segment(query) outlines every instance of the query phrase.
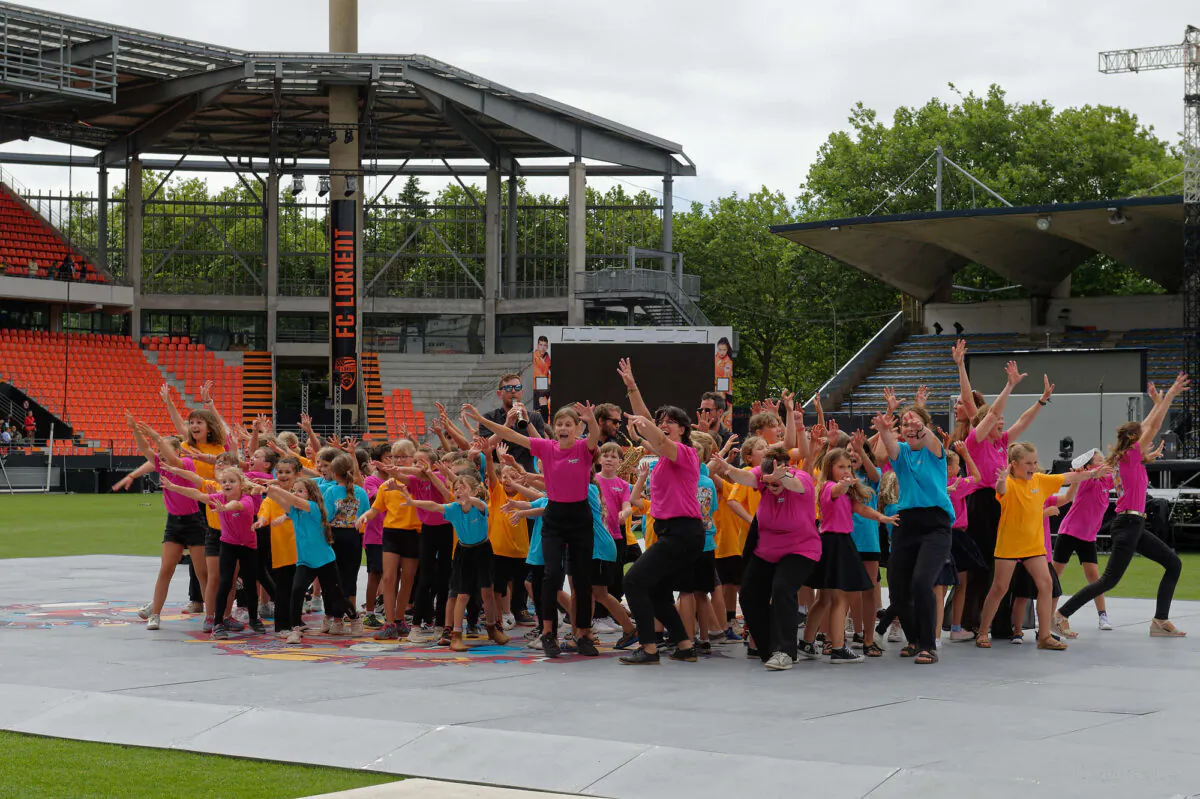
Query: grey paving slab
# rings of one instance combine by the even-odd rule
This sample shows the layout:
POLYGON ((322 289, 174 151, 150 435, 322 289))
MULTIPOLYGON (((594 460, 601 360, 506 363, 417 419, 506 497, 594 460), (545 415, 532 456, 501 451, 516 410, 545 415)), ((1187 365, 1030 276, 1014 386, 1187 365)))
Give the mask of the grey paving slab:
POLYGON ((395 750, 370 767, 374 770, 442 779, 511 785, 518 779, 520 787, 578 793, 627 764, 646 751, 646 747, 614 741, 601 741, 564 735, 542 735, 465 727, 441 727, 395 750), (514 775, 513 754, 518 753, 522 765, 514 775))
POLYGON ((68 701, 61 703, 30 719, 10 727, 16 731, 50 736, 151 747, 170 747, 178 740, 196 735, 244 712, 246 708, 205 705, 188 705, 152 699, 139 699, 95 692, 78 692, 68 701))
POLYGON ((430 727, 405 723, 341 717, 320 717, 281 710, 255 708, 234 714, 222 723, 175 743, 174 748, 203 752, 347 768, 364 768, 376 763, 387 754, 429 732, 430 727))
MULTIPOLYGON (((917 667, 891 649, 884 658, 844 669, 810 661, 776 674, 745 658, 740 646, 722 647, 700 663, 629 669, 611 658, 540 661, 535 652, 480 650, 458 663, 439 653, 401 652, 413 662, 380 662, 349 647, 339 661, 329 640, 299 651, 239 636, 223 646, 197 636, 199 619, 168 615, 162 630, 152 633, 132 617, 155 579, 157 559, 108 557, 0 561, 0 728, 283 760, 368 768, 403 774, 615 797, 753 795, 906 796, 1147 797, 1200 794, 1200 752, 1192 728, 1200 710, 1200 603, 1177 602, 1172 618, 1195 635, 1178 641, 1148 638, 1153 601, 1109 598, 1117 630, 1098 632, 1089 610, 1075 617, 1080 636, 1064 654, 999 644, 989 651, 948 643, 936 668, 917 667)), ((186 574, 181 570, 172 586, 171 603, 185 600, 186 574)))
POLYGON ((831 799, 861 798, 889 777, 893 770, 879 767, 830 768, 828 764, 802 760, 730 755, 659 748, 648 750, 626 765, 589 786, 583 793, 598 796, 619 796, 634 799, 693 799, 697 797, 751 795, 758 799, 793 799, 798 796, 811 795, 831 799))

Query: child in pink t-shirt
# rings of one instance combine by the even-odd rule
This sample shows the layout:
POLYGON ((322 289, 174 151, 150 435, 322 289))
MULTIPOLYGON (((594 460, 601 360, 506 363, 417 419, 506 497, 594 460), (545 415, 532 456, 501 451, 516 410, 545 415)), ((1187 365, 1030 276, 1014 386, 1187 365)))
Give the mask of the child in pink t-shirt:
MULTIPOLYGON (((1096 540, 1110 501, 1110 494, 1115 482, 1111 474, 1102 478, 1081 483, 1070 509, 1060 523, 1053 553, 1052 566, 1060 578, 1074 553, 1078 558, 1088 583, 1098 582, 1100 576, 1096 540)), ((1072 460, 1073 471, 1086 471, 1100 468, 1104 463, 1104 455, 1094 448, 1072 460)), ((1098 615, 1098 625, 1100 630, 1112 631, 1112 626, 1107 614, 1104 594, 1095 597, 1094 602, 1098 615)))

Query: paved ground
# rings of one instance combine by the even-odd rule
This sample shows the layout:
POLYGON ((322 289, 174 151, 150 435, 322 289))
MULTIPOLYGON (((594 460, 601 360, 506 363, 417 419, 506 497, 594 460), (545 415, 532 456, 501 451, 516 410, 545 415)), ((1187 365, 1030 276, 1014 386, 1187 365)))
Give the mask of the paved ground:
MULTIPOLYGON (((1194 734, 1200 707, 1200 603, 1178 603, 1174 619, 1197 636, 1180 641, 1148 638, 1151 601, 1110 600, 1116 631, 1099 633, 1089 610, 1075 617, 1083 636, 1063 654, 998 643, 990 653, 965 644, 946 645, 940 665, 920 668, 890 652, 882 659, 844 668, 805 662, 788 672, 768 673, 731 647, 702 663, 631 669, 607 658, 543 661, 515 647, 482 646, 462 658, 438 650, 379 647, 366 640, 293 649, 274 643, 214 645, 198 636, 199 618, 166 616, 160 632, 147 632, 133 614, 150 589, 158 565, 154 558, 92 557, 0 561, 0 728, 40 734, 358 768, 425 777, 622 798, 729 795, 744 791, 757 799, 811 792, 824 798, 959 797, 1167 797, 1200 794, 1200 739, 1194 734)), ((171 599, 185 599, 186 583, 177 577, 171 599)))

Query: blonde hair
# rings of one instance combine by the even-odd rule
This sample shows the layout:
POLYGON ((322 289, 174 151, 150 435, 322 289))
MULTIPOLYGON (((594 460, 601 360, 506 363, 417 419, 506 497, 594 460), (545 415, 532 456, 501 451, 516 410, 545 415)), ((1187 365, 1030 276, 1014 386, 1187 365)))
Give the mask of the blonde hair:
POLYGON ((1024 441, 1020 441, 1011 444, 1008 451, 1008 461, 1010 465, 1029 455, 1037 455, 1036 447, 1032 442, 1024 441))
POLYGON ((887 471, 881 478, 879 486, 879 505, 886 506, 898 503, 899 499, 899 485, 897 476, 894 471, 887 471))
POLYGON ((278 434, 276 439, 280 445, 290 450, 296 450, 299 446, 299 438, 294 432, 288 431, 283 431, 278 434))
POLYGON ((1115 469, 1120 461, 1130 449, 1138 445, 1142 434, 1142 428, 1141 423, 1134 421, 1121 424, 1117 429, 1117 438, 1111 448, 1110 453, 1106 459, 1106 463, 1115 469))
POLYGON ((331 476, 349 492, 353 492, 356 463, 355 458, 347 453, 340 453, 330 462, 329 467, 331 476))
POLYGON ((484 500, 485 502, 489 501, 489 496, 486 488, 474 473, 458 473, 451 485, 452 489, 460 483, 466 485, 470 493, 474 496, 484 500))
POLYGON ((775 413, 768 411, 762 411, 752 415, 748 422, 748 431, 751 436, 757 436, 757 433, 763 429, 776 427, 782 424, 781 418, 775 413))
POLYGON ((553 419, 553 423, 556 423, 560 417, 569 417, 575 424, 579 424, 581 420, 579 413, 572 407, 568 405, 560 408, 555 412, 553 419))
POLYGON ((690 435, 689 439, 692 446, 698 451, 700 463, 706 462, 711 458, 712 454, 716 447, 715 439, 710 434, 698 431, 693 431, 690 435))
POLYGON ((600 455, 611 454, 615 454, 620 457, 623 454, 620 445, 614 441, 610 441, 600 446, 598 453, 600 455))
POLYGON ((391 447, 390 451, 393 456, 401 456, 412 457, 416 455, 417 451, 416 445, 410 439, 399 439, 391 447))

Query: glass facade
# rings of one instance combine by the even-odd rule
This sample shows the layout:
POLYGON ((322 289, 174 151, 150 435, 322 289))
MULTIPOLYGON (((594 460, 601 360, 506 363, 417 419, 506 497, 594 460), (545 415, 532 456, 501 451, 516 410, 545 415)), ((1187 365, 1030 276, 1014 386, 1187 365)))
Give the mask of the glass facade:
POLYGON ((175 311, 145 311, 142 317, 142 334, 146 336, 189 336, 194 343, 202 343, 210 350, 266 350, 265 314, 231 314, 175 311))
POLYGON ((414 315, 364 314, 362 349, 369 351, 415 354, 484 354, 484 318, 483 314, 463 315, 414 315))

